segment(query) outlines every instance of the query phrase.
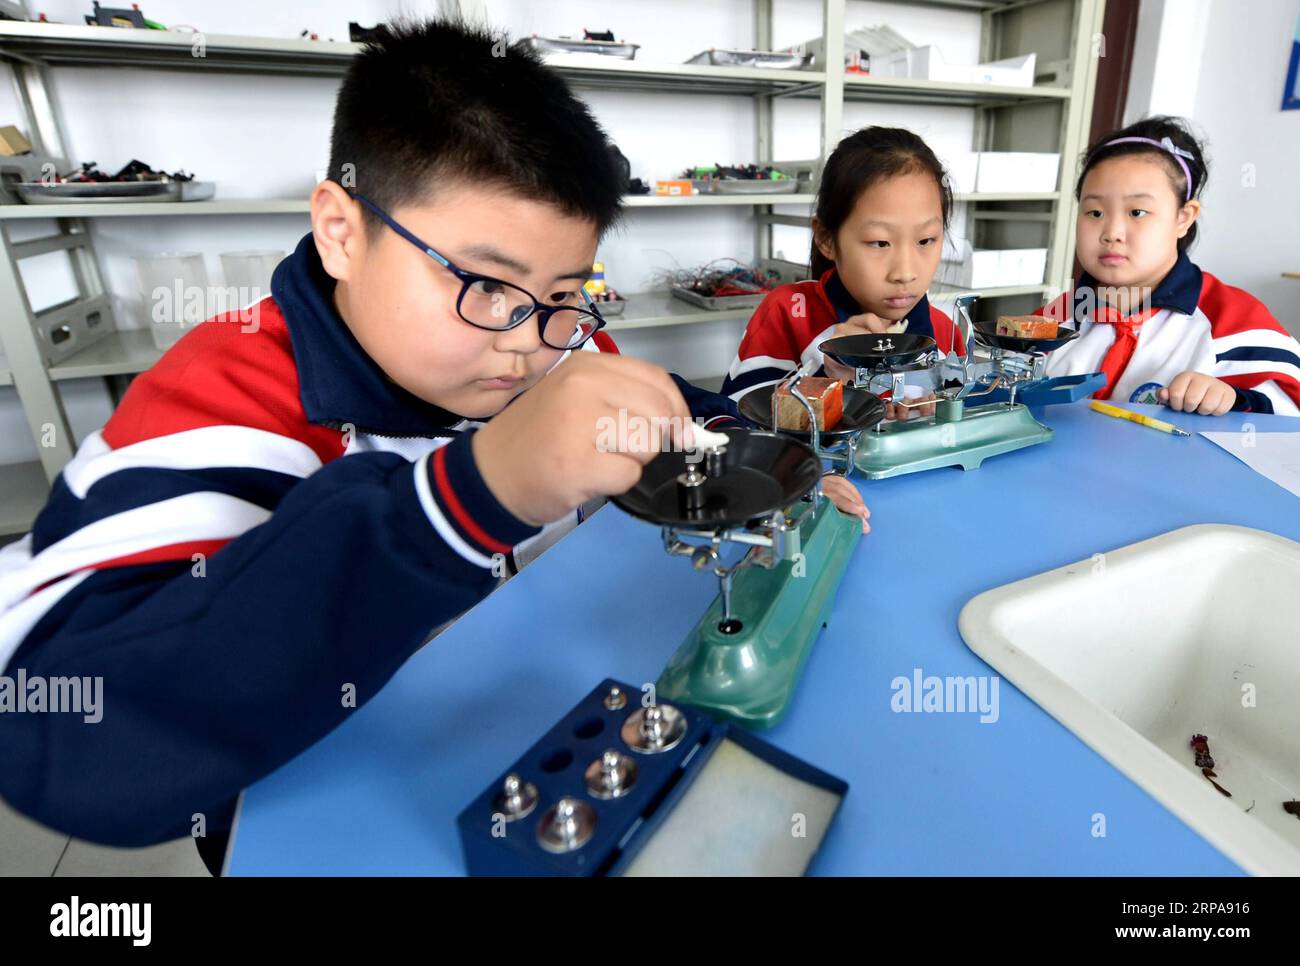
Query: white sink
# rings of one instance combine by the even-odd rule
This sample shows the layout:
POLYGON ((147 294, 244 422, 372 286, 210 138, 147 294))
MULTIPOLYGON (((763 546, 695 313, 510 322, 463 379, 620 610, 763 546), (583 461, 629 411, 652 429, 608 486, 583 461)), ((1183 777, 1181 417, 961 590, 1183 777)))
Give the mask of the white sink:
POLYGON ((1282 802, 1300 798, 1300 544, 1264 531, 1225 525, 1202 525, 1182 529, 983 593, 967 603, 959 617, 960 632, 970 648, 1065 726, 1249 873, 1300 875, 1300 819, 1282 809, 1282 802), (1196 732, 1207 735, 1218 782, 1233 795, 1226 799, 1203 776, 1188 741, 1196 732))

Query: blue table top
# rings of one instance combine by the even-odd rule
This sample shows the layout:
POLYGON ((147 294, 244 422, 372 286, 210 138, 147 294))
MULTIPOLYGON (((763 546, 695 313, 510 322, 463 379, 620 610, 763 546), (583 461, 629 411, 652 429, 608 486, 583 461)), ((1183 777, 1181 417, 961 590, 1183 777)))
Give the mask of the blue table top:
MULTIPOLYGON (((1053 442, 987 460, 979 470, 943 469, 881 481, 858 481, 872 512, 872 528, 849 563, 829 625, 816 644, 788 715, 764 739, 849 782, 849 793, 811 872, 823 874, 1240 874, 1239 868, 1007 682, 999 681, 999 720, 980 724, 978 713, 899 713, 891 710, 891 681, 914 674, 991 676, 996 673, 965 646, 956 627, 960 608, 982 591, 1198 522, 1252 526, 1300 540, 1300 502, 1202 437, 1178 438, 1096 413, 1080 402, 1036 414, 1057 432, 1053 442), (1094 813, 1106 815, 1106 837, 1092 836, 1094 813)), ((464 874, 455 815, 603 677, 651 682, 715 594, 716 583, 662 552, 658 531, 608 506, 414 656, 384 689, 339 729, 245 793, 229 863, 230 874, 464 874)), ((1300 431, 1300 419, 1238 414, 1217 418, 1170 414, 1161 407, 1128 407, 1171 418, 1186 430, 1300 431)))

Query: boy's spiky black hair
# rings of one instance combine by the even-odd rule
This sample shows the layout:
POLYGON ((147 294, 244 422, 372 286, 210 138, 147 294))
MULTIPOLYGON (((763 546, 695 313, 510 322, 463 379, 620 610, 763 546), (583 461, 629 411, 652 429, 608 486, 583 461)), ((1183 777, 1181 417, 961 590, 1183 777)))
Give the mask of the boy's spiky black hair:
MULTIPOLYGON (((1085 151, 1075 189, 1076 200, 1080 198, 1084 181, 1088 172, 1102 161, 1127 155, 1148 155, 1163 165, 1168 175, 1172 189, 1180 202, 1199 197, 1208 177, 1208 163, 1203 142, 1193 133, 1188 122, 1180 117, 1158 115, 1144 118, 1126 127, 1103 136, 1085 151), (1112 142, 1122 138, 1141 138, 1161 143, 1165 137, 1180 151, 1187 166, 1187 174, 1170 152, 1157 145, 1144 142, 1125 141, 1117 144, 1112 142)), ((1197 224, 1193 223, 1186 235, 1178 240, 1177 248, 1180 253, 1186 251, 1197 238, 1197 224)))
MULTIPOLYGON (((426 198, 441 184, 467 183, 500 188, 555 205, 566 213, 592 220, 601 234, 618 220, 625 184, 610 152, 609 142, 596 120, 557 73, 545 67, 533 50, 483 29, 452 21, 395 21, 381 26, 378 34, 354 60, 338 92, 332 132, 329 178, 363 195, 386 211, 426 198)), ((368 224, 379 224, 367 211, 368 224)))

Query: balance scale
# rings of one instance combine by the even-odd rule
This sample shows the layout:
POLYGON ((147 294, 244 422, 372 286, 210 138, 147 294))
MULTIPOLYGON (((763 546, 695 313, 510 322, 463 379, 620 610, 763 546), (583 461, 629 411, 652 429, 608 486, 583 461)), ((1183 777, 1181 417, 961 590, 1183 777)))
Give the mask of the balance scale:
POLYGON ((854 436, 842 447, 846 473, 856 470, 869 479, 880 479, 946 466, 976 469, 989 457, 1049 441, 1055 432, 1035 419, 1028 407, 1077 401, 1105 385, 1102 373, 1050 378, 1044 375, 1048 353, 1078 338, 1077 330, 1065 330, 1053 338, 1024 338, 997 334, 994 322, 971 323, 969 310, 979 296, 965 295, 955 300, 955 315, 968 352, 963 356, 940 353, 932 337, 902 334, 850 336, 829 340, 818 346, 825 356, 855 371, 854 388, 874 396, 887 391, 896 404, 908 409, 934 405, 933 416, 876 423, 869 432, 854 436), (904 386, 913 386, 939 398, 923 401, 905 401, 904 386), (977 346, 987 350, 987 358, 977 361, 973 349, 977 346), (983 399, 981 405, 969 406, 968 400, 983 399))
MULTIPOLYGON (((711 571, 721 590, 677 650, 656 683, 656 698, 690 705, 751 727, 771 727, 784 715, 818 632, 827 621, 836 590, 862 530, 860 519, 839 513, 821 491, 822 462, 816 447, 789 434, 732 428, 719 435, 725 442, 688 453, 664 452, 647 465, 636 487, 612 501, 626 512, 660 526, 665 552, 689 558, 696 571, 711 571)), ((802 372, 788 379, 816 425, 813 409, 797 388, 802 372)))
POLYGON ((689 558, 695 570, 714 574, 720 591, 678 648, 655 684, 657 699, 690 705, 750 727, 769 728, 784 716, 818 632, 825 626, 848 560, 862 533, 861 519, 840 513, 821 491, 824 460, 838 472, 880 478, 949 464, 972 469, 989 456, 1051 439, 1052 431, 1038 423, 1015 397, 1030 388, 1043 403, 1072 401, 1100 386, 1100 376, 1043 379, 1045 353, 1075 338, 1075 332, 1049 341, 996 336, 992 326, 967 326, 967 347, 978 341, 992 350, 988 362, 938 355, 933 338, 903 335, 846 337, 821 344, 824 354, 856 370, 855 384, 844 388, 843 416, 837 426, 824 431, 798 385, 808 374, 798 369, 782 383, 809 413, 809 431, 775 431, 775 387, 758 388, 741 398, 740 414, 766 430, 729 429, 695 451, 662 453, 647 465, 637 486, 612 501, 624 511, 660 527, 666 553, 689 558), (883 382, 901 400, 903 385, 920 381, 941 396, 934 417, 884 424, 886 405, 873 390, 883 382), (1004 388, 1008 399, 967 408, 966 398, 992 396, 1004 388))

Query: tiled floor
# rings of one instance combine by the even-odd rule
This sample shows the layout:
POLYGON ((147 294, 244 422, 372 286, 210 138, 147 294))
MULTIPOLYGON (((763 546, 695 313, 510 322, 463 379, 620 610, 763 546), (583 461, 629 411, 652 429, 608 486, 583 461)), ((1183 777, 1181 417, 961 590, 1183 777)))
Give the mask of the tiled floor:
POLYGON ((207 872, 191 839, 182 839, 142 849, 119 849, 96 845, 56 833, 22 816, 0 800, 0 876, 207 876, 207 872))

